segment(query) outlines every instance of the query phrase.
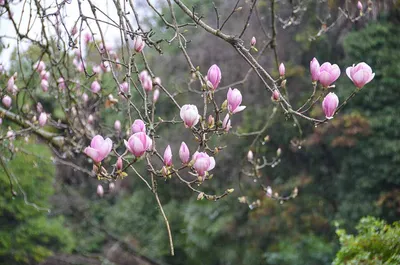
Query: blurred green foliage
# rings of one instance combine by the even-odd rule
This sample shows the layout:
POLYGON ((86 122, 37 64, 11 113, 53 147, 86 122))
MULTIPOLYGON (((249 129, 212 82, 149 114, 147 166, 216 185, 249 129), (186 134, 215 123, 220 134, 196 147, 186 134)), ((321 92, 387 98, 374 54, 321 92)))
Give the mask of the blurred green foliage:
POLYGON ((339 237, 341 248, 337 254, 336 258, 332 265, 396 265, 400 264, 400 223, 396 222, 390 225, 383 221, 373 217, 366 217, 361 219, 357 227, 357 235, 348 235, 344 229, 337 229, 336 233, 339 237))
POLYGON ((1 149, 0 153, 7 167, 12 169, 9 173, 16 196, 12 195, 9 179, 2 166, 0 169, 0 264, 35 264, 57 251, 70 252, 74 244, 73 238, 70 232, 64 225, 64 218, 60 217, 51 217, 46 209, 51 208, 49 200, 54 191, 53 184, 55 172, 55 168, 52 164, 49 159, 51 155, 50 150, 43 145, 31 143, 27 144, 21 141, 15 141, 15 146, 21 150, 15 154, 12 160, 7 161, 5 156, 9 153, 5 148, 1 149))

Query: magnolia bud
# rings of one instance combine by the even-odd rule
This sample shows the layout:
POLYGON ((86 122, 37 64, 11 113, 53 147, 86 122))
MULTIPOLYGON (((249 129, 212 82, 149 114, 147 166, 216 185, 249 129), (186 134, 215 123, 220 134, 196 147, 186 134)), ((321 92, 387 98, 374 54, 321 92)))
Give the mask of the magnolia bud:
POLYGON ((116 164, 117 171, 118 170, 122 170, 123 164, 122 158, 120 157, 118 157, 116 164))
POLYGON ((255 46, 256 44, 256 38, 253 36, 250 43, 252 45, 250 46, 255 46))
POLYGON ((114 129, 118 132, 122 131, 121 130, 121 122, 118 120, 116 120, 114 124, 114 129))
POLYGON ((160 93, 159 89, 158 88, 154 90, 153 95, 153 101, 155 104, 158 100, 160 93))
POLYGON ((270 186, 268 186, 267 189, 266 193, 267 197, 272 197, 272 190, 270 186))
POLYGON ((250 150, 249 149, 247 156, 248 161, 253 161, 254 156, 252 151, 250 150))
POLYGON ((211 115, 209 115, 208 120, 208 125, 210 128, 214 126, 215 120, 213 116, 211 115))
POLYGON ((112 181, 109 185, 109 190, 110 192, 114 190, 115 189, 115 185, 112 181))
POLYGON ((279 67, 279 73, 282 78, 285 74, 285 67, 283 63, 281 63, 279 67))
POLYGON ((154 83, 160 86, 161 84, 161 79, 159 77, 155 77, 154 79, 154 83))
POLYGON ((83 93, 82 96, 82 100, 86 103, 88 100, 88 95, 85 93, 83 93))
POLYGON ((42 112, 39 117, 39 126, 43 127, 45 125, 47 121, 47 114, 44 112, 42 112))
POLYGON ((10 97, 7 95, 5 95, 2 100, 2 104, 7 108, 10 108, 12 101, 11 97, 10 97))
POLYGON ((359 1, 358 0, 357 7, 362 13, 363 6, 361 2, 359 1))
POLYGON ((103 186, 99 184, 97 187, 97 194, 99 197, 103 197, 104 193, 104 191, 103 186))
POLYGON ((280 95, 279 91, 278 90, 274 90, 271 97, 271 100, 275 101, 279 101, 280 95))
POLYGON ((88 117, 88 123, 91 124, 94 122, 94 118, 92 114, 91 113, 88 117))
POLYGON ((279 157, 280 156, 282 152, 281 148, 278 148, 276 152, 276 156, 279 157))

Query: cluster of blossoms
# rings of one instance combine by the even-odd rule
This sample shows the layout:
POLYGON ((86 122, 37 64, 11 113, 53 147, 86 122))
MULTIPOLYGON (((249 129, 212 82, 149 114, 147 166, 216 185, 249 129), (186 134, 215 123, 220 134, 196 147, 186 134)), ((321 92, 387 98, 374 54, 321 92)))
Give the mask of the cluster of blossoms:
MULTIPOLYGON (((123 140, 126 148, 125 154, 129 153, 133 155, 136 160, 144 156, 146 152, 153 151, 153 141, 146 130, 146 125, 144 121, 140 119, 136 119, 131 126, 130 131, 131 134, 127 140, 123 140)), ((205 152, 197 151, 191 155, 187 144, 182 141, 179 151, 179 157, 182 165, 191 169, 194 174, 204 181, 209 171, 215 167, 215 159, 205 152)), ((238 89, 229 87, 226 100, 222 105, 222 110, 228 111, 222 122, 216 123, 213 115, 209 115, 207 120, 208 128, 214 128, 223 132, 228 132, 231 127, 231 116, 242 111, 247 107, 241 105, 242 101, 242 94, 238 89)), ((112 149, 112 142, 110 138, 104 139, 101 135, 96 135, 92 140, 91 144, 83 152, 93 159, 94 163, 98 164, 108 156, 112 149)), ((194 131, 202 129, 196 127, 199 123, 201 119, 198 109, 196 105, 186 104, 181 107, 180 112, 180 116, 185 127, 194 131)), ((217 89, 221 80, 221 69, 216 65, 212 65, 208 71, 206 79, 209 90, 211 94, 217 89)), ((174 168, 172 149, 169 144, 165 150, 163 156, 163 167, 160 172, 165 176, 170 175, 174 168)), ((139 79, 143 88, 146 92, 152 91, 153 85, 161 85, 161 80, 157 78, 152 79, 146 70, 139 73, 139 79)), ((123 82, 120 86, 119 90, 124 93, 128 93, 128 82, 123 82)), ((114 124, 114 129, 118 134, 121 130, 121 123, 118 119, 114 124)), ((122 157, 120 155, 115 166, 117 170, 122 170, 122 157)), ((153 95, 153 101, 156 102, 160 93, 157 88, 153 95)))
MULTIPOLYGON (((317 59, 313 57, 313 59, 310 63, 310 70, 312 82, 316 86, 318 81, 324 89, 332 88, 334 87, 333 83, 339 78, 341 74, 341 70, 337 64, 331 64, 330 62, 326 62, 320 65, 317 59)), ((375 75, 372 71, 371 67, 364 62, 362 62, 352 66, 346 68, 346 73, 348 77, 358 89, 362 88, 373 79, 375 75)), ((324 112, 327 119, 332 119, 337 109, 339 104, 339 100, 337 96, 334 92, 329 92, 325 97, 322 103, 322 107, 324 112)), ((280 94, 278 90, 274 90, 271 99, 274 101, 278 101, 280 97, 280 94)), ((282 62, 279 67, 279 73, 282 79, 285 74, 285 67, 282 62)))

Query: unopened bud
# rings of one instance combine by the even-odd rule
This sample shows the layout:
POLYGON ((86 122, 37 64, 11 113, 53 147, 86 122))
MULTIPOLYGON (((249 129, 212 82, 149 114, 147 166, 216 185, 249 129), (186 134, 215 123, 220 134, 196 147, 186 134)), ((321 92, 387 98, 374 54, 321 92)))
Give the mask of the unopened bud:
POLYGON ((280 157, 282 152, 281 148, 278 148, 276 152, 277 157, 280 157))
POLYGON ((227 106, 228 103, 226 99, 222 104, 221 107, 222 110, 224 110, 228 107, 227 106))
POLYGON ((228 189, 227 188, 227 193, 233 193, 234 191, 234 189, 232 188, 228 189))
POLYGON ((214 126, 215 120, 213 116, 211 115, 209 115, 208 120, 208 125, 210 128, 214 126))
POLYGON ((249 149, 247 156, 248 161, 253 161, 254 156, 252 151, 250 150, 249 149))
POLYGON ((115 189, 115 185, 112 181, 109 185, 109 190, 110 192, 114 190, 115 189))
POLYGON ((118 157, 116 164, 117 171, 118 170, 122 170, 123 164, 122 158, 120 157, 118 157))
POLYGON ((270 186, 268 186, 267 189, 266 193, 267 197, 272 197, 272 190, 270 186))
POLYGON ((97 187, 97 194, 99 197, 103 197, 104 193, 104 191, 103 186, 99 184, 97 187))
POLYGON ((202 192, 200 192, 197 197, 197 200, 202 200, 204 197, 204 193, 202 192))

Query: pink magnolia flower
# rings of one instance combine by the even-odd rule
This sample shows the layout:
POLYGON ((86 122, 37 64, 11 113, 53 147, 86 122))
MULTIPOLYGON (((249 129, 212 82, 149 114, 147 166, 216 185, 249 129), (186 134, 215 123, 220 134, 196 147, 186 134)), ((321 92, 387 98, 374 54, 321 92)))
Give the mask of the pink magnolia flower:
POLYGON ((330 92, 324 99, 322 103, 322 107, 327 119, 332 119, 338 106, 339 102, 339 100, 336 94, 332 92, 330 92))
POLYGON ((255 46, 256 44, 256 38, 253 36, 250 43, 252 45, 250 46, 255 46))
POLYGON ((39 126, 43 127, 47 122, 47 120, 48 118, 46 113, 44 112, 42 112, 39 116, 38 123, 39 121, 39 126))
POLYGON ((163 159, 163 161, 165 166, 171 166, 172 164, 172 153, 170 145, 168 145, 164 152, 163 159))
POLYGON ((250 150, 249 149, 247 156, 248 161, 252 161, 254 157, 253 152, 250 150))
POLYGON ((46 66, 44 62, 43 61, 40 61, 36 62, 33 66, 34 70, 35 70, 39 73, 41 73, 44 69, 45 71, 46 66))
POLYGON ((139 75, 139 79, 141 83, 145 83, 144 82, 149 75, 147 71, 148 70, 144 70, 140 72, 139 75))
POLYGON ((100 63, 100 66, 103 72, 106 73, 111 71, 110 63, 108 61, 104 61, 100 63))
POLYGON ((226 114, 226 115, 222 123, 222 128, 227 132, 232 128, 231 124, 231 120, 229 114, 226 114))
POLYGON ((153 86, 152 80, 150 76, 146 76, 144 79, 143 83, 142 81, 142 86, 144 89, 144 90, 148 92, 152 90, 153 86))
POLYGON ((187 145, 183 142, 182 141, 179 151, 179 156, 182 163, 185 164, 189 163, 190 156, 190 152, 187 145))
POLYGON ((50 76, 50 73, 47 71, 44 70, 40 72, 40 76, 42 80, 43 79, 48 80, 50 76))
POLYGON ((374 78, 375 74, 376 73, 372 73, 372 71, 371 67, 367 64, 363 62, 361 62, 355 66, 349 67, 346 69, 346 73, 348 77, 352 80, 355 86, 360 89, 374 78))
POLYGON ((6 108, 10 108, 12 101, 11 97, 10 97, 7 95, 5 95, 2 99, 2 103, 6 108))
POLYGON ((115 131, 120 132, 121 130, 121 122, 118 120, 116 120, 114 124, 114 127, 115 131))
POLYGON ((279 66, 279 73, 281 77, 285 75, 285 67, 283 63, 282 62, 279 66))
POLYGON ((155 104, 158 100, 160 93, 159 89, 158 88, 154 90, 153 95, 153 101, 155 104))
POLYGON ((65 81, 63 77, 60 77, 57 81, 59 89, 62 90, 64 90, 66 87, 65 81))
POLYGON ((139 53, 142 52, 145 46, 145 43, 140 35, 139 35, 135 37, 134 42, 134 50, 139 53))
POLYGON ((120 91, 126 94, 128 94, 129 90, 129 86, 128 82, 124 81, 126 82, 124 82, 121 84, 120 85, 120 91))
POLYGON ((13 76, 11 76, 8 81, 7 84, 7 91, 13 94, 16 94, 18 90, 17 86, 15 84, 15 77, 13 76))
POLYGON ((0 125, 1 125, 3 120, 2 119, 1 117, 0 119, 0 125))
POLYGON ((96 80, 92 82, 91 87, 91 91, 94 93, 98 93, 101 89, 101 87, 98 81, 96 80))
POLYGON ((329 86, 339 78, 341 72, 338 66, 339 65, 333 64, 333 65, 328 62, 325 62, 325 63, 321 65, 320 70, 319 76, 319 80, 323 87, 327 87, 329 86))
POLYGON ((116 164, 117 171, 118 170, 122 170, 123 166, 123 162, 121 157, 118 157, 116 164))
POLYGON ((86 103, 88 100, 88 95, 85 93, 83 93, 82 96, 82 100, 86 103))
POLYGON ((90 32, 85 32, 83 36, 84 40, 84 41, 86 44, 90 43, 93 39, 93 38, 90 32))
POLYGON ((41 103, 39 101, 36 106, 36 109, 38 113, 41 113, 43 111, 43 107, 41 103))
POLYGON ((133 154, 136 157, 141 157, 146 151, 151 149, 152 143, 152 139, 143 132, 138 132, 134 134, 127 140, 129 141, 124 140, 125 145, 129 152, 133 154))
POLYGON ((154 79, 154 83, 160 86, 161 84, 161 79, 159 77, 155 77, 154 79))
POLYGON ((199 121, 200 116, 199 115, 197 107, 195 105, 187 104, 183 106, 182 105, 180 112, 180 116, 184 123, 186 128, 191 128, 196 125, 199 121))
POLYGON ((209 68, 207 75, 207 80, 211 83, 212 87, 212 90, 216 90, 221 80, 221 71, 219 67, 215 64, 209 68))
POLYGON ((320 69, 320 65, 317 59, 314 57, 310 63, 310 70, 312 78, 312 81, 315 82, 319 80, 320 69))
POLYGON ((237 89, 236 88, 232 90, 230 87, 227 94, 228 109, 231 114, 237 113, 245 109, 247 107, 245 106, 240 106, 240 105, 242 101, 242 97, 241 92, 237 89))
POLYGON ((133 123, 131 127, 131 132, 132 134, 136 133, 141 132, 145 133, 146 131, 146 127, 144 121, 140 119, 136 119, 133 123))
POLYGON ((279 101, 280 97, 280 93, 279 90, 275 89, 272 94, 271 99, 273 101, 279 101))
POLYGON ((102 69, 100 65, 96 65, 92 67, 92 71, 96 74, 100 74, 102 71, 102 69))
POLYGON ((99 197, 103 197, 104 193, 104 190, 103 186, 99 184, 97 187, 97 191, 96 192, 99 197))
POLYGON ((359 1, 358 0, 357 7, 361 12, 363 8, 363 7, 362 3, 359 1))
POLYGON ((95 163, 98 163, 105 159, 109 154, 111 152, 113 143, 112 142, 110 138, 109 138, 104 139, 101 135, 96 135, 91 141, 91 142, 90 146, 84 149, 84 153, 90 157, 95 163))
POLYGON ((43 92, 47 92, 49 87, 49 84, 47 80, 46 79, 42 79, 41 82, 41 87, 43 91, 43 92))
POLYGON ((94 120, 94 117, 91 113, 88 117, 88 122, 89 124, 93 124, 94 120))
POLYGON ((192 159, 195 161, 193 165, 193 167, 199 176, 203 176, 203 180, 204 179, 206 172, 210 171, 211 170, 215 167, 215 160, 214 158, 209 156, 207 153, 203 152, 195 152, 193 155, 192 159))

